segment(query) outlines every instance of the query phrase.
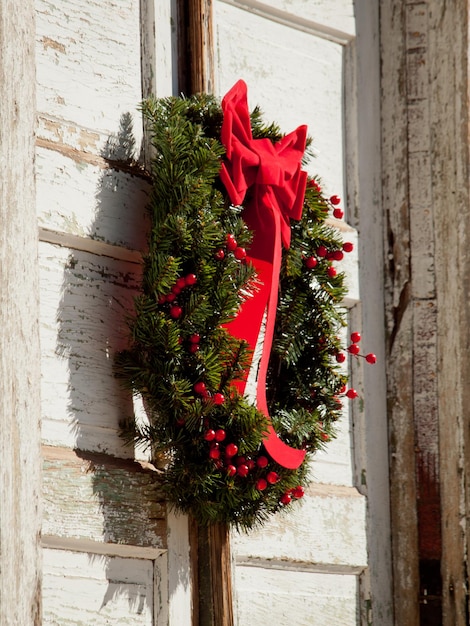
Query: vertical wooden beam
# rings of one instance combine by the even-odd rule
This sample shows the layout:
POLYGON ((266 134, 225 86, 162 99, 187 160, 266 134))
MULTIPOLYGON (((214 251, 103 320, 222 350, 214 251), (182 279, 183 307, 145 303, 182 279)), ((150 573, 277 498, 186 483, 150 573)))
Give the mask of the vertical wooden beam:
POLYGON ((187 94, 204 93, 214 93, 214 51, 213 28, 213 15, 212 0, 180 0, 178 7, 179 18, 180 90, 187 94))
POLYGON ((40 371, 38 303, 37 225, 35 209, 34 158, 35 95, 35 25, 33 0, 2 0, 0 7, 0 85, 1 95, 0 118, 0 286, 2 294, 0 308, 0 549, 0 623, 6 625, 38 626, 41 622, 40 521, 40 371))

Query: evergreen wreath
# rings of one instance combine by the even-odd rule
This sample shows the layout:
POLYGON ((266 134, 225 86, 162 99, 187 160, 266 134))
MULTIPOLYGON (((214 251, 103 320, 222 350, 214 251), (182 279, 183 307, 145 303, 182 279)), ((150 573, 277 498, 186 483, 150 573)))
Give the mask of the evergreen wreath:
MULTIPOLYGON (((340 305, 346 291, 344 277, 332 264, 353 248, 326 219, 332 211, 339 218, 339 197, 324 198, 317 178, 308 178, 301 221, 291 223, 291 247, 283 252, 275 332, 268 373, 268 405, 273 426, 283 442, 306 451, 306 459, 295 471, 274 463, 263 446, 268 419, 233 385, 244 377, 252 357, 246 341, 233 338, 223 325, 233 319, 245 298, 256 297, 257 279, 253 266, 245 261, 245 250, 253 237, 242 217, 243 207, 231 205, 219 174, 225 151, 220 139, 223 113, 218 99, 202 94, 187 98, 147 99, 141 106, 155 152, 150 173, 152 185, 149 209, 151 224, 141 286, 129 323, 130 347, 117 356, 116 371, 125 386, 143 398, 149 420, 147 425, 137 425, 133 419, 122 427, 127 440, 150 448, 152 458, 166 463, 158 479, 169 502, 182 512, 191 513, 200 524, 221 522, 243 529, 251 528, 302 497, 308 481, 309 458, 335 436, 335 424, 341 414, 341 396, 355 397, 354 389, 346 390, 347 378, 340 364, 346 357, 337 334, 346 321, 340 305)), ((251 114, 252 136, 277 142, 284 136, 275 124, 265 125, 258 107, 251 114)), ((349 351, 357 355, 360 336, 356 333, 349 351)), ((372 363, 374 354, 365 356, 372 363)))

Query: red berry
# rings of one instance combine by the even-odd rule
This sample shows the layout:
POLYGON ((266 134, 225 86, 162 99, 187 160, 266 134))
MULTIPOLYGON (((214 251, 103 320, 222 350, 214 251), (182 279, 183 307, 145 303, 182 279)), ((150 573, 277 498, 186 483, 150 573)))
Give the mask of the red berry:
POLYGON ((272 471, 271 471, 267 474, 266 478, 267 482, 271 484, 275 484, 279 480, 279 476, 276 472, 272 471))
POLYGON ((327 254, 327 250, 325 246, 321 245, 320 245, 317 250, 317 255, 321 257, 325 257, 327 254))
POLYGON ((202 381, 196 382, 193 388, 195 392, 199 395, 204 395, 207 393, 207 389, 205 383, 202 381))
POLYGON ((246 464, 250 471, 254 469, 255 467, 255 461, 252 459, 247 459, 246 462, 246 464))
POLYGON ((340 199, 337 195, 334 195, 330 197, 330 200, 331 204, 336 205, 340 204, 341 200, 340 199))
POLYGON ((342 246, 344 252, 349 253, 353 251, 354 246, 352 242, 344 242, 342 246))
POLYGON ((263 478, 261 478, 257 480, 256 484, 256 488, 261 491, 265 490, 267 486, 267 481, 263 478))
POLYGON ((195 333, 190 336, 189 341, 194 344, 198 344, 200 341, 200 335, 196 333, 195 333))
POLYGON ((226 438, 226 434, 225 430, 221 429, 217 429, 215 433, 215 439, 217 442, 221 442, 222 441, 226 438))
POLYGON ((351 388, 346 392, 346 396, 350 399, 354 399, 359 396, 358 395, 355 389, 351 388))
POLYGON ((346 359, 346 355, 342 352, 338 352, 335 357, 337 362, 339 363, 343 363, 346 359))
POLYGON ((303 487, 300 485, 295 488, 291 492, 294 498, 300 499, 301 498, 305 495, 305 491, 303 487))
POLYGON ((359 354, 360 350, 359 346, 356 344, 351 344, 347 349, 351 354, 355 355, 359 354))
POLYGON ((339 392, 340 393, 345 393, 346 389, 346 385, 344 384, 340 387, 339 392))
POLYGON ((336 261, 340 261, 344 258, 344 254, 341 250, 337 250, 333 252, 333 259, 336 261))
POLYGON ((184 277, 179 277, 176 282, 176 286, 182 289, 186 286, 186 281, 184 277))
POLYGON ((238 451, 238 449, 237 445, 233 443, 229 443, 226 447, 226 456, 228 457, 232 457, 236 455, 238 451))
POLYGON ((183 310, 182 312, 182 308, 176 305, 175 305, 170 308, 170 315, 173 319, 177 319, 181 317, 183 310))
POLYGON ((337 219, 342 219, 344 215, 344 213, 341 209, 337 208, 333 210, 333 216, 337 219))
POLYGON ((286 505, 290 503, 292 499, 291 495, 287 492, 281 496, 280 501, 283 505, 286 505))
POLYGON ((261 468, 265 468, 268 464, 268 458, 265 456, 259 456, 256 461, 257 466, 261 468))
POLYGON ((225 257, 225 252, 221 249, 220 249, 216 251, 214 255, 217 260, 223 260, 225 257))
POLYGON ((237 247, 234 251, 234 255, 237 260, 242 260, 246 258, 246 251, 245 249, 241 247, 237 247))
POLYGON ((332 266, 329 266, 327 270, 327 273, 330 278, 334 278, 337 274, 337 270, 332 266))
POLYGON ((191 273, 192 274, 189 274, 183 279, 185 283, 186 286, 190 286, 194 285, 197 281, 197 278, 195 274, 191 273))
POLYGON ((237 457, 236 461, 235 459, 236 465, 246 464, 246 460, 244 456, 239 456, 241 457, 237 457))
POLYGON ((377 360, 377 358, 375 354, 374 353, 370 353, 365 356, 366 361, 371 364, 375 364, 377 360))
POLYGON ((317 263, 318 263, 316 258, 312 256, 309 257, 305 259, 305 264, 308 269, 312 269, 316 267, 317 263))
POLYGON ((246 477, 248 475, 249 471, 249 469, 247 465, 243 464, 239 465, 238 464, 237 471, 236 469, 238 475, 242 477, 246 477))
POLYGON ((237 248, 237 242, 233 234, 228 234, 226 237, 226 245, 228 250, 233 251, 237 248))
POLYGON ((195 343, 191 343, 188 347, 188 351, 193 354, 199 351, 200 347, 199 345, 195 343))
POLYGON ((209 450, 209 457, 212 459, 219 459, 220 455, 220 449, 215 447, 214 447, 209 450))
POLYGON ((175 285, 173 285, 171 289, 172 293, 176 295, 179 295, 181 292, 181 288, 179 286, 175 285))
POLYGON ((166 301, 166 295, 162 295, 160 296, 159 296, 158 300, 158 304, 164 304, 166 301))
POLYGON ((204 434, 204 439, 207 441, 213 441, 215 438, 215 431, 212 429, 208 429, 204 434))
POLYGON ((227 473, 230 477, 235 475, 237 473, 237 469, 233 464, 232 466, 231 464, 227 466, 227 473))
POLYGON ((172 293, 169 293, 165 298, 167 302, 173 302, 176 298, 176 294, 172 293))
POLYGON ((360 342, 361 338, 361 334, 358 332, 354 332, 352 333, 351 334, 351 340, 353 343, 357 343, 360 342))
POLYGON ((330 437, 329 438, 329 434, 325 432, 321 432, 320 435, 320 436, 323 441, 328 441, 330 437))
POLYGON ((225 398, 223 394, 219 392, 218 392, 214 394, 213 399, 214 404, 218 405, 222 405, 225 401, 225 398))

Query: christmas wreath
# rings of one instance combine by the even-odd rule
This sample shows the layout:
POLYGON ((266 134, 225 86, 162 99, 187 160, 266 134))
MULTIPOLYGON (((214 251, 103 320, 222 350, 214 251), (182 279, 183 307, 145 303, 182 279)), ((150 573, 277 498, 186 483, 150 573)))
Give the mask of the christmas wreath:
MULTIPOLYGON (((143 397, 149 424, 128 423, 122 428, 128 440, 148 447, 154 460, 165 463, 159 479, 168 501, 203 524, 222 522, 247 530, 304 496, 310 457, 335 435, 335 423, 341 415, 342 398, 358 395, 353 389, 346 390, 347 378, 341 365, 348 353, 359 354, 359 333, 353 333, 351 346, 344 351, 337 334, 346 321, 340 305, 345 293, 344 274, 335 266, 352 247, 326 219, 331 214, 342 217, 338 196, 324 197, 318 180, 302 171, 308 150, 304 126, 285 136, 275 124, 264 125, 259 109, 248 113, 245 84, 240 80, 221 102, 205 93, 188 98, 147 99, 141 106, 155 152, 151 168, 150 229, 141 285, 129 323, 130 347, 117 356, 117 374, 128 388, 143 397), (256 399, 247 396, 247 377, 259 366, 256 399)), ((365 359, 373 363, 376 357, 370 353, 365 359)))

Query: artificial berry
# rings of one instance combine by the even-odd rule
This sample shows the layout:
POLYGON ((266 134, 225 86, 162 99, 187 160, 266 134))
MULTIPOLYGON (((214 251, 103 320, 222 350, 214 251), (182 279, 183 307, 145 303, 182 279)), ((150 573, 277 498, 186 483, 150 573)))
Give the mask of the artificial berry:
POLYGON ((182 289, 186 286, 186 281, 184 277, 179 277, 176 282, 176 286, 182 289))
POLYGON ((250 471, 254 469, 256 464, 255 465, 255 461, 252 459, 247 459, 246 462, 246 464, 250 471))
POLYGON ((302 498, 305 494, 305 492, 304 488, 300 485, 296 487, 291 492, 294 498, 298 499, 302 498))
POLYGON ((354 246, 352 242, 344 242, 342 246, 344 252, 349 253, 353 251, 354 246))
POLYGON ((213 441, 215 438, 215 431, 212 429, 208 429, 204 434, 204 439, 207 441, 213 441))
POLYGON ((237 247, 234 251, 234 255, 237 260, 242 260, 246 258, 246 251, 245 249, 241 247, 237 247))
POLYGON ((333 259, 336 261, 341 261, 344 257, 344 253, 340 250, 335 250, 333 253, 333 259))
POLYGON ((360 342, 361 338, 361 334, 358 332, 354 332, 352 333, 351 334, 351 340, 353 343, 357 343, 360 342))
POLYGON ((374 353, 370 353, 365 356, 366 361, 371 364, 375 364, 377 360, 377 358, 375 354, 374 353))
POLYGON ((227 473, 230 477, 234 476, 237 472, 237 468, 233 465, 231 465, 231 464, 227 466, 227 473))
POLYGON ((268 464, 268 458, 265 456, 259 456, 256 461, 257 466, 261 468, 265 468, 268 464))
POLYGON ((219 459, 220 455, 220 449, 215 447, 214 447, 209 450, 209 457, 212 459, 219 459))
POLYGON ((333 216, 337 219, 342 219, 344 215, 344 213, 341 209, 337 208, 333 210, 333 216))
POLYGON ((318 263, 316 258, 312 256, 309 257, 305 259, 305 264, 308 269, 312 269, 316 267, 317 263, 318 263))
POLYGON ((201 336, 197 333, 193 333, 189 338, 189 341, 194 344, 198 344, 200 341, 201 336))
POLYGON ((329 438, 329 434, 325 432, 321 432, 320 435, 320 436, 323 441, 328 441, 330 437, 329 438))
POLYGON ((326 257, 327 253, 327 250, 325 246, 321 245, 320 245, 317 250, 317 255, 321 257, 326 257))
POLYGON ((226 434, 225 430, 221 429, 217 429, 215 433, 215 439, 217 442, 221 442, 222 441, 226 438, 226 434))
POLYGON ((290 494, 287 492, 281 496, 280 501, 283 505, 287 505, 291 502, 292 498, 290 494))
POLYGON ((178 295, 181 293, 181 288, 177 285, 176 284, 172 286, 171 291, 173 294, 178 295))
POLYGON ((176 305, 175 305, 170 308, 170 315, 173 319, 177 319, 181 317, 183 310, 182 312, 182 308, 176 305))
POLYGON ((330 197, 330 200, 331 204, 336 205, 340 204, 341 200, 340 199, 337 195, 334 195, 330 197))
POLYGON ((236 469, 238 475, 242 477, 246 477, 248 475, 249 471, 249 469, 247 465, 243 464, 239 465, 238 464, 237 471, 236 469))
POLYGON ((225 252, 221 249, 220 249, 216 251, 214 255, 217 261, 218 260, 223 260, 225 257, 225 252))
POLYGON ((197 353, 195 352, 199 351, 200 347, 197 343, 190 343, 190 344, 188 347, 188 351, 192 354, 197 353))
POLYGON ((272 471, 271 471, 267 474, 266 478, 267 482, 271 484, 275 484, 279 480, 279 476, 276 472, 272 471))
POLYGON ((195 274, 191 273, 190 273, 183 279, 185 283, 185 286, 190 286, 194 285, 197 281, 197 277, 195 274))
POLYGON ((343 363, 346 359, 346 355, 342 352, 338 352, 335 357, 337 362, 339 363, 343 363))
POLYGON ((238 245, 236 240, 233 234, 228 234, 226 237, 226 246, 228 250, 233 251, 237 248, 238 245))
POLYGON ((225 401, 225 397, 222 393, 218 392, 214 394, 213 399, 214 404, 218 405, 222 405, 225 401))
POLYGON ((195 392, 199 395, 206 395, 207 391, 207 389, 205 383, 202 381, 196 382, 193 388, 195 392))
POLYGON ((166 301, 171 303, 172 302, 176 299, 176 294, 172 293, 170 293, 165 297, 166 301))
POLYGON ((158 300, 158 304, 164 304, 166 301, 166 295, 162 295, 160 296, 159 296, 158 300))
POLYGON ((337 270, 332 266, 329 266, 327 270, 327 273, 330 278, 334 278, 337 274, 337 270))
POLYGON ((236 455, 238 451, 238 449, 237 445, 233 443, 229 443, 226 447, 226 451, 225 449, 226 455, 228 457, 232 457, 236 455))
POLYGON ((237 466, 246 463, 246 460, 244 456, 239 456, 241 457, 237 457, 236 462, 235 460, 237 466))
POLYGON ((359 354, 360 350, 359 346, 356 344, 352 344, 347 348, 348 352, 354 355, 355 355, 359 354))
POLYGON ((265 490, 267 486, 267 481, 263 478, 261 478, 257 480, 256 484, 256 488, 261 491, 265 490))
POLYGON ((350 399, 355 399, 358 395, 355 389, 351 388, 346 392, 346 396, 350 399))

